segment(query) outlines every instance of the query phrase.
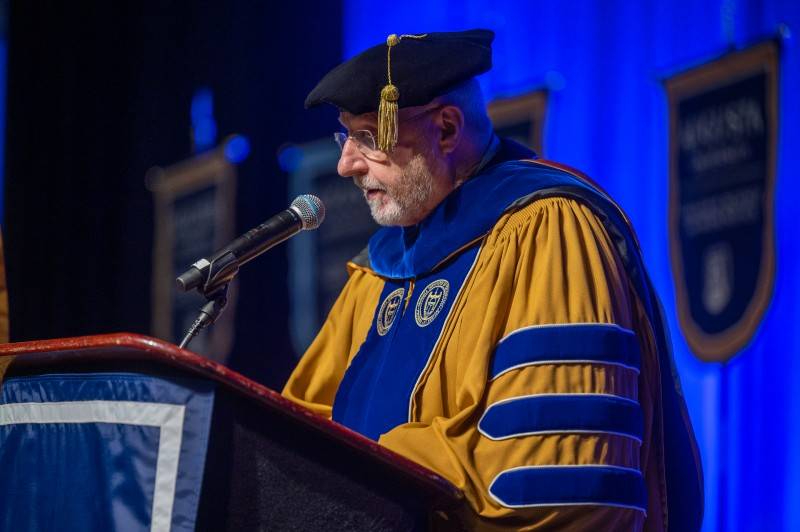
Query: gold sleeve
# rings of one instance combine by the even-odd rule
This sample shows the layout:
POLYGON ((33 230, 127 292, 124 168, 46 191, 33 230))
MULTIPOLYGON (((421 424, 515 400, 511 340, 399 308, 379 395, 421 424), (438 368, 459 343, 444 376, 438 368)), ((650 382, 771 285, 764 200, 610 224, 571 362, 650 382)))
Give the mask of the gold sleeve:
POLYGON ((604 227, 586 206, 566 198, 550 198, 537 201, 501 219, 484 241, 476 266, 466 283, 415 391, 412 405, 413 421, 399 426, 380 437, 380 443, 445 476, 463 491, 479 518, 472 526, 484 530, 642 530, 647 504, 626 504, 642 492, 653 424, 652 401, 658 382, 649 325, 640 322, 638 304, 604 227), (626 341, 639 356, 639 364, 622 363, 621 353, 588 348, 589 360, 573 355, 597 337, 586 333, 600 329, 626 341), (627 499, 603 498, 615 486, 632 493, 627 499), (604 486, 585 486, 583 474, 605 474, 588 478, 604 486), (610 420, 608 413, 617 411, 632 419, 610 420), (602 419, 593 419, 594 407, 602 419))

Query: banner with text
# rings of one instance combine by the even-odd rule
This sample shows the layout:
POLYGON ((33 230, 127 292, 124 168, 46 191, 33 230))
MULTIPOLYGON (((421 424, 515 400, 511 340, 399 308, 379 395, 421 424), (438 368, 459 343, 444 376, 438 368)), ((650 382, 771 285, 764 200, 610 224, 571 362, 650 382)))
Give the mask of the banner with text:
POLYGON ((771 298, 775 266, 773 209, 776 160, 778 46, 770 40, 745 50, 729 53, 718 59, 674 76, 666 81, 670 119, 669 140, 670 189, 669 222, 671 255, 679 321, 689 346, 700 359, 710 361, 727 361, 748 343, 756 331, 771 298))

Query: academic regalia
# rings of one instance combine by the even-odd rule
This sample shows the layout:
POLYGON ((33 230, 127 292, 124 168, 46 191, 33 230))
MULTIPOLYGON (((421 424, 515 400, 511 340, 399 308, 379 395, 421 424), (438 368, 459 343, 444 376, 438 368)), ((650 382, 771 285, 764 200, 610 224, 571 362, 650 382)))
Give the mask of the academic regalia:
MULTIPOLYGON (((368 249, 348 264, 349 279, 316 338, 286 384, 282 394, 319 414, 338 422, 439 473, 463 491, 474 513, 467 515, 470 528, 485 530, 698 530, 702 519, 702 482, 699 457, 672 360, 661 309, 643 265, 633 230, 619 207, 584 175, 557 164, 535 159, 531 151, 504 140, 495 154, 416 226, 382 228, 370 239, 368 249)), ((466 32, 389 36, 385 45, 374 46, 329 72, 308 97, 307 106, 328 103, 350 113, 378 112, 378 148, 390 154, 397 139, 397 108, 424 105, 491 67, 492 31, 474 30, 466 32)))
POLYGON ((665 443, 661 397, 683 402, 672 379, 668 352, 659 337, 661 324, 648 283, 641 266, 638 248, 620 213, 605 195, 578 176, 544 161, 504 160, 512 144, 508 144, 482 171, 451 194, 419 226, 382 228, 371 238, 367 254, 349 263, 350 278, 319 334, 295 370, 283 392, 285 396, 359 432, 437 472, 459 487, 482 519, 473 526, 529 530, 552 527, 561 530, 663 530, 668 512, 664 447, 691 451, 679 475, 699 484, 694 442, 686 420, 673 425, 665 443))

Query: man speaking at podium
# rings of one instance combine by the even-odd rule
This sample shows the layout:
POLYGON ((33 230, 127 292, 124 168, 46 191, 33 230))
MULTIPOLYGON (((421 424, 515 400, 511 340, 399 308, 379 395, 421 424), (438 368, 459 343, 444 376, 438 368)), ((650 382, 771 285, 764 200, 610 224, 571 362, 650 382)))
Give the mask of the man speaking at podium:
POLYGON ((286 384, 283 395, 441 474, 463 491, 474 513, 472 528, 498 530, 696 530, 702 518, 702 480, 692 432, 674 373, 659 306, 644 269, 636 240, 624 214, 604 192, 574 170, 539 159, 528 149, 494 135, 476 77, 491 68, 492 31, 395 35, 330 71, 309 95, 305 105, 333 104, 345 131, 335 136, 342 149, 337 171, 361 189, 376 221, 383 226, 370 240, 366 251, 348 263, 349 279, 317 337, 286 384))

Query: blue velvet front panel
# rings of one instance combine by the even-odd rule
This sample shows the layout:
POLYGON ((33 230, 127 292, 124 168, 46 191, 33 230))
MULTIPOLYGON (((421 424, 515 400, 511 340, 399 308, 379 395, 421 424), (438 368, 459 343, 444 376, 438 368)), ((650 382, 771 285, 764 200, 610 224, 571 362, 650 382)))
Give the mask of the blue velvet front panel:
POLYGON ((333 419, 373 439, 378 439, 380 435, 409 420, 409 403, 419 377, 426 365, 458 293, 476 258, 479 248, 475 246, 462 253, 440 270, 415 280, 412 295, 405 308, 401 307, 388 332, 380 336, 376 323, 383 303, 390 294, 399 288, 404 288, 404 298, 411 287, 410 281, 387 281, 375 311, 376 317, 363 345, 347 370, 338 390, 333 407, 333 419), (433 319, 426 325, 419 325, 417 307, 423 308, 426 302, 419 300, 435 286, 440 286, 444 282, 448 283, 447 294, 433 319))

